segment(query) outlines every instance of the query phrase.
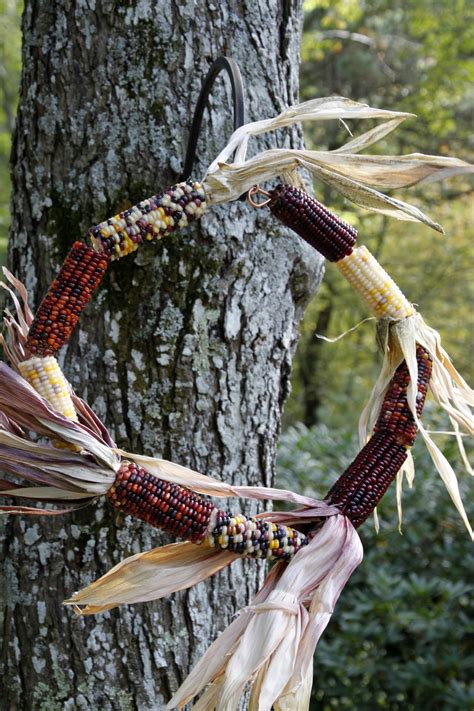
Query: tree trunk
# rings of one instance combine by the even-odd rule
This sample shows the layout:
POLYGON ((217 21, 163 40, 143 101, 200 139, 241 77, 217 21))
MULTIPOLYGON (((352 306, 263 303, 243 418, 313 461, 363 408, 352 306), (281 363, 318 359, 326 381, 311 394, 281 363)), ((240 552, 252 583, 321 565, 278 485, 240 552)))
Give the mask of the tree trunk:
MULTIPOLYGON (((13 224, 9 255, 10 270, 25 281, 36 305, 73 241, 82 237, 88 227, 178 180, 194 103, 212 59, 223 53, 239 62, 247 87, 248 121, 270 116, 297 100, 300 4, 298 0, 205 3, 141 0, 118 3, 111 0, 27 0, 23 21, 23 73, 13 155, 13 224)), ((209 211, 200 223, 112 265, 101 289, 61 357, 68 378, 110 428, 120 447, 163 457, 231 482, 271 484, 281 411, 289 389, 291 357, 302 313, 321 276, 321 261, 295 237, 282 232, 272 219, 240 202, 209 211)), ((171 540, 139 522, 122 518, 99 504, 67 517, 47 521, 19 518, 4 524, 4 552, 2 709, 161 709, 202 652, 253 594, 264 576, 264 565, 250 561, 236 564, 209 582, 164 601, 122 608, 93 618, 77 618, 60 602, 127 556, 171 540)), ((220 79, 206 111, 195 176, 199 177, 231 133, 230 90, 220 79)))

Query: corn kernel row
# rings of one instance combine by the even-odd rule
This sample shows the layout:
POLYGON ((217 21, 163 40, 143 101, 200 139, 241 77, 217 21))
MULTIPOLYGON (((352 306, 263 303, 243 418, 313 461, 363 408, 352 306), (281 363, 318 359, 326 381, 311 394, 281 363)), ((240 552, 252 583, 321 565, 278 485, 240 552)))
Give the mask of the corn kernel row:
POLYGON ((299 188, 288 185, 279 185, 270 194, 269 208, 276 217, 295 232, 330 261, 336 262, 352 252, 357 239, 357 230, 350 225, 346 223, 311 196, 299 188))
POLYGON ((29 331, 27 339, 27 348, 31 354, 46 356, 55 354, 67 341, 78 321, 81 313, 92 297, 93 293, 98 286, 106 270, 109 261, 107 255, 102 255, 77 240, 73 245, 64 262, 57 276, 53 281, 46 295, 40 305, 29 331))
POLYGON ((56 359, 52 356, 45 357, 33 357, 19 364, 19 370, 22 377, 26 379, 39 395, 46 399, 53 408, 67 418, 76 421, 77 415, 70 394, 68 384, 56 359))
MULTIPOLYGON (((373 435, 348 468, 335 483, 325 498, 326 503, 338 506, 343 514, 347 515, 355 527, 361 525, 377 505, 398 473, 408 454, 408 449, 414 442, 417 428, 407 402, 407 391, 410 381, 407 364, 403 361, 396 371, 385 396, 373 435)), ((431 373, 431 358, 424 348, 417 346, 418 379, 417 384, 417 412, 420 416, 425 401, 431 373)))
POLYGON ((93 227, 89 230, 88 239, 90 244, 94 249, 107 255, 113 260, 119 259, 135 251, 141 243, 159 239, 178 228, 186 227, 189 223, 201 217, 206 209, 206 194, 200 182, 188 181, 177 184, 165 191, 149 198, 93 227))
POLYGON ((414 314, 414 309, 398 287, 365 246, 357 248, 349 255, 335 264, 340 271, 367 304, 374 315, 379 319, 384 317, 396 320, 401 320, 414 314))
POLYGON ((292 528, 258 519, 248 518, 243 515, 233 515, 220 510, 217 515, 217 523, 206 539, 210 546, 216 546, 253 558, 281 559, 288 560, 303 546, 308 542, 306 536, 292 528))
POLYGON ((395 436, 385 432, 376 432, 341 477, 336 482, 325 498, 326 503, 337 506, 343 514, 347 516, 355 527, 362 524, 378 504, 403 464, 407 456, 407 450, 405 446, 399 443, 395 436))

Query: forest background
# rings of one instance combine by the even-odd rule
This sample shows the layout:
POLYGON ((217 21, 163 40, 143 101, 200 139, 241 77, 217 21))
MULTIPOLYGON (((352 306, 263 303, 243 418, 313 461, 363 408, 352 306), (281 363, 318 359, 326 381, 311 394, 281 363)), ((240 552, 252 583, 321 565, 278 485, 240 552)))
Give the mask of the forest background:
MULTIPOLYGON (((394 491, 380 507, 381 530, 377 535, 371 522, 361 532, 366 553, 364 565, 355 574, 318 649, 312 709, 414 709, 473 709, 474 686, 471 680, 474 656, 472 576, 473 562, 472 547, 440 481, 436 479, 422 447, 414 447, 418 468, 414 490, 404 492, 403 536, 399 535, 394 491)), ((417 120, 410 120, 375 147, 379 153, 425 152, 474 160, 473 116, 474 82, 474 8, 463 0, 307 0, 301 50, 301 100, 337 93, 375 106, 417 114, 417 120)), ((368 316, 363 306, 330 264, 322 285, 302 324, 302 334, 294 362, 291 396, 286 406, 277 467, 278 483, 319 497, 357 452, 357 419, 381 364, 374 340, 374 324, 370 321, 335 343, 327 343, 315 334, 333 338, 368 316)), ((472 269, 473 214, 470 187, 462 178, 414 191, 410 198, 445 227, 445 237, 418 225, 358 211, 321 184, 315 184, 315 195, 358 228, 363 240, 425 317, 442 335, 446 348, 468 380, 473 381, 473 329, 474 277, 472 269)), ((0 264, 4 263, 9 229, 9 157, 21 66, 20 1, 0 0, 0 264)), ((328 122, 310 133, 312 145, 325 150, 338 146, 346 127, 328 122)), ((433 429, 445 427, 427 407, 433 429)), ((443 444, 450 458, 456 455, 448 438, 443 444)))

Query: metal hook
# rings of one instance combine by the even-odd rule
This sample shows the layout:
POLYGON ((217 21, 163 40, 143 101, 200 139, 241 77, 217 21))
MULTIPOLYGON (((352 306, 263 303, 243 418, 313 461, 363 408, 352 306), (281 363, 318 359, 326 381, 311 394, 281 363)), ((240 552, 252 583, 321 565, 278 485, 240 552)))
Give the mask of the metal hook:
MULTIPOLYGON (((185 182, 191 175, 196 155, 196 149, 204 111, 205 105, 214 83, 218 75, 225 69, 230 79, 232 87, 234 114, 234 131, 245 123, 245 106, 243 85, 241 73, 236 62, 233 60, 224 56, 220 56, 213 63, 205 79, 198 98, 192 122, 181 180, 185 182)), ((244 195, 239 199, 245 199, 244 195)))

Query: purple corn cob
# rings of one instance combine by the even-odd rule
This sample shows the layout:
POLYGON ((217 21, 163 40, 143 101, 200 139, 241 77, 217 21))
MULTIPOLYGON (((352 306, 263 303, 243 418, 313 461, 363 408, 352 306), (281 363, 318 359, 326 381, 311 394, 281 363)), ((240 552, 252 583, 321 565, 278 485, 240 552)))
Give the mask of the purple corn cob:
MULTIPOLYGON (((349 467, 333 486, 325 498, 326 503, 338 506, 343 514, 348 516, 356 527, 363 523, 377 505, 398 473, 408 454, 408 449, 412 446, 416 436, 417 427, 407 402, 407 391, 411 378, 404 360, 396 371, 385 396, 374 430, 374 434, 349 467)), ((424 404, 431 374, 432 364, 430 356, 424 348, 417 345, 418 382, 417 415, 421 414, 424 404)))
POLYGON ((352 251, 357 239, 357 230, 345 222, 300 188, 287 185, 280 185, 272 191, 269 206, 271 211, 279 220, 292 229, 315 249, 330 261, 336 262, 349 255, 352 251))

